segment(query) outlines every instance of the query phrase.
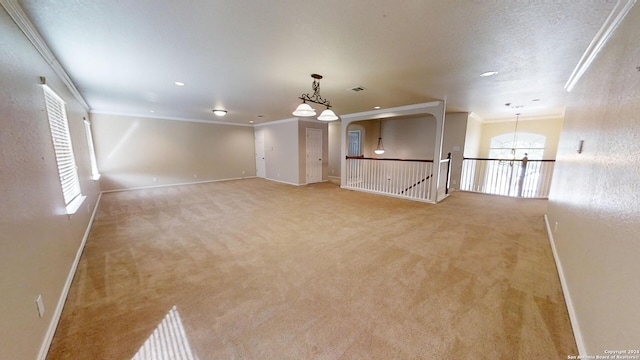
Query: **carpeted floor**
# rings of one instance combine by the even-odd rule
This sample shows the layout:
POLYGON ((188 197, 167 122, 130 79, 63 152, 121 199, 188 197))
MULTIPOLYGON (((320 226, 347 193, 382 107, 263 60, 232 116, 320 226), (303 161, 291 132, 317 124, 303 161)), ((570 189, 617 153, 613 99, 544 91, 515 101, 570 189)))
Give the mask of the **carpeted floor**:
POLYGON ((297 187, 255 179, 104 194, 47 359, 119 359, 146 358, 140 353, 162 349, 166 354, 178 348, 198 359, 562 359, 577 352, 549 243, 544 230, 545 200, 524 200, 457 192, 438 205, 433 205, 344 190, 331 182, 297 187))

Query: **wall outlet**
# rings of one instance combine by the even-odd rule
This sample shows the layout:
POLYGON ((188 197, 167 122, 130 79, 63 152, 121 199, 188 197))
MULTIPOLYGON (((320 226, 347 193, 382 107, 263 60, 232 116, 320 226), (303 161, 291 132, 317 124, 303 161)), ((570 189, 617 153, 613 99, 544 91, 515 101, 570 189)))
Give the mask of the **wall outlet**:
POLYGON ((242 172, 243 176, 245 173, 244 169, 242 172))
POLYGON ((43 317, 44 313, 45 313, 45 309, 42 296, 40 293, 36 299, 37 310, 39 315, 39 317, 43 317))
POLYGON ((157 182, 157 177, 153 177, 153 181, 154 183, 157 182))
POLYGON ((196 174, 194 174, 193 177, 196 178, 199 176, 196 174))

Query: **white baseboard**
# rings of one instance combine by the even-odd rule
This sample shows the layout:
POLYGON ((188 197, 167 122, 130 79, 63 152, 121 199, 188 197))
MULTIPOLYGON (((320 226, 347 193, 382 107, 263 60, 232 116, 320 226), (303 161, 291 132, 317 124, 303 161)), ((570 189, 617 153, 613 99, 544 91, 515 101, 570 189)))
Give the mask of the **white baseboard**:
POLYGON ((37 359, 40 360, 45 360, 56 330, 73 280, 82 254, 92 226, 101 198, 103 192, 100 192, 82 239, 81 243, 78 249, 65 283, 50 323, 41 346, 37 359))
POLYGON ((262 179, 264 179, 266 180, 280 183, 295 186, 301 186, 306 184, 297 184, 280 180, 270 178, 266 178, 266 177, 262 179))
POLYGON ((569 290, 567 286, 562 265, 558 255, 553 235, 547 215, 545 213, 544 218, 548 238, 550 243, 557 269, 563 293, 569 316, 578 350, 580 356, 586 357, 587 352, 581 333, 574 307, 573 306, 569 290))

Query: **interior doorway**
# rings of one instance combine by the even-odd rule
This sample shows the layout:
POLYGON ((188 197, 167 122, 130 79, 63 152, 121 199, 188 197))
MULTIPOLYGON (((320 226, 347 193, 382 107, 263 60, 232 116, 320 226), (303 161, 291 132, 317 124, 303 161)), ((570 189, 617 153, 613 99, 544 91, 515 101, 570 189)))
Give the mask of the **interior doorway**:
POLYGON ((266 165, 265 156, 264 135, 264 131, 260 130, 255 132, 255 147, 256 169, 256 176, 262 178, 266 178, 266 165))

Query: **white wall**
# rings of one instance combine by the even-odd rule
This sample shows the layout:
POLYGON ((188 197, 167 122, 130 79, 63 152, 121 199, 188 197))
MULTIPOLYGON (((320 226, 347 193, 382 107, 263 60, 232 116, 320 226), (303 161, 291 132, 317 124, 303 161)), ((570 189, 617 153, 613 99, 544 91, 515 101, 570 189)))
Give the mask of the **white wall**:
POLYGON ((442 157, 444 160, 450 152, 452 158, 450 180, 450 191, 453 190, 459 189, 462 168, 463 150, 465 147, 465 142, 467 126, 467 121, 469 117, 469 113, 463 112, 465 113, 447 113, 445 118, 443 142, 442 149, 442 157))
POLYGON ((300 185, 299 162, 298 123, 298 119, 290 119, 260 125, 255 127, 256 131, 260 130, 264 131, 265 149, 266 178, 272 180, 296 185, 300 185))
POLYGON ((640 6, 636 5, 632 10, 569 96, 559 148, 547 213, 561 266, 570 296, 569 300, 576 315, 578 340, 584 347, 585 355, 601 355, 606 350, 638 349, 640 345, 640 93, 640 73, 636 68, 640 63, 640 6), (579 140, 584 140, 584 153, 578 154, 576 150, 579 140))
POLYGON ((98 184, 90 178, 91 172, 83 118, 89 116, 4 10, 0 7, 0 149, 1 200, 0 205, 0 316, 0 358, 16 360, 37 358, 42 345, 47 346, 59 313, 63 305, 62 296, 73 265, 98 197, 98 184), (39 82, 40 75, 46 77, 48 83, 65 101, 71 136, 79 174, 82 193, 88 197, 75 215, 70 216, 66 214, 48 122, 43 90, 39 82), (40 293, 44 299, 45 311, 43 318, 38 317, 35 300, 40 293))
POLYGON ((256 175, 254 148, 253 128, 249 126, 238 126, 113 115, 91 114, 97 159, 102 176, 101 181, 102 190, 110 190, 197 182, 247 177, 256 175))
POLYGON ((479 157, 480 150, 480 146, 482 134, 482 122, 472 114, 468 117, 467 124, 464 152, 463 155, 468 158, 475 158, 479 157))

